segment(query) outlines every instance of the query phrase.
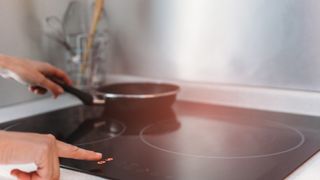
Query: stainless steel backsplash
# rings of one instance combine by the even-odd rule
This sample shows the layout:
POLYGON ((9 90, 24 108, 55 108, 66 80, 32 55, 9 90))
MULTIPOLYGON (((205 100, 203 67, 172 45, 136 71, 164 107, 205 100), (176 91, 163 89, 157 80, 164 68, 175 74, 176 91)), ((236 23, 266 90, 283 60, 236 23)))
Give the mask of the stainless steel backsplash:
POLYGON ((115 38, 113 65, 113 72, 166 79, 174 79, 198 82, 236 84, 254 86, 259 86, 320 91, 320 1, 316 0, 120 0, 109 0, 105 3, 110 22, 110 27, 115 38))

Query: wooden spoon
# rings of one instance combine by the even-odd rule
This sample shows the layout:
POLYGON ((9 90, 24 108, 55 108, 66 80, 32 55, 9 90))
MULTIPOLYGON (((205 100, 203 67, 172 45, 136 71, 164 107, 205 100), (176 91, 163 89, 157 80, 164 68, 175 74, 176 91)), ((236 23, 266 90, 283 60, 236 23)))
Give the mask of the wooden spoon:
POLYGON ((81 69, 81 73, 83 74, 88 65, 88 61, 92 46, 93 46, 93 44, 96 32, 98 23, 100 18, 103 11, 104 4, 104 0, 95 0, 95 5, 91 23, 90 30, 88 35, 86 44, 85 49, 83 55, 83 61, 84 59, 81 69))

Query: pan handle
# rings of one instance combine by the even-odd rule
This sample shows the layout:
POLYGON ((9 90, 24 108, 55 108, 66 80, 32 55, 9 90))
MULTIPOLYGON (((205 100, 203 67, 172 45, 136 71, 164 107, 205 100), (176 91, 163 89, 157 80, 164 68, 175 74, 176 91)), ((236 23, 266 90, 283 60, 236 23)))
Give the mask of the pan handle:
POLYGON ((55 78, 50 78, 52 81, 60 86, 67 92, 75 96, 81 100, 85 105, 92 105, 94 101, 94 97, 90 94, 73 87, 66 84, 60 80, 59 80, 55 78))

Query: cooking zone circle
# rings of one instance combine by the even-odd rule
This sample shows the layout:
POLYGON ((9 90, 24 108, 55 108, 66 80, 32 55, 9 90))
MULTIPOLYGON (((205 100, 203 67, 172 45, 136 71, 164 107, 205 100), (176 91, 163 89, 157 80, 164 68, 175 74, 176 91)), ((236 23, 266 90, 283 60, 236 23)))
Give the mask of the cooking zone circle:
POLYGON ((143 128, 140 133, 140 139, 147 145, 155 149, 165 152, 177 155, 199 158, 234 159, 255 158, 260 158, 278 155, 292 151, 298 148, 304 143, 305 139, 304 135, 296 129, 281 123, 271 121, 247 120, 239 122, 230 122, 226 121, 187 116, 183 116, 178 118, 181 125, 179 129, 175 131, 162 133, 153 133, 171 126, 169 122, 158 122, 143 128))

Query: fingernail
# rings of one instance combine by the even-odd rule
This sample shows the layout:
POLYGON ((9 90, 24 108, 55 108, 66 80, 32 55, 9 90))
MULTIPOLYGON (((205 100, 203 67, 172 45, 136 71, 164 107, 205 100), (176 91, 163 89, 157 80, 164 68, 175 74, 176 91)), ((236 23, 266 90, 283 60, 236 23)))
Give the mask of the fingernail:
POLYGON ((98 152, 94 153, 98 156, 101 156, 102 158, 102 153, 96 153, 98 152))
POLYGON ((59 92, 61 95, 64 91, 62 88, 59 88, 59 92))

